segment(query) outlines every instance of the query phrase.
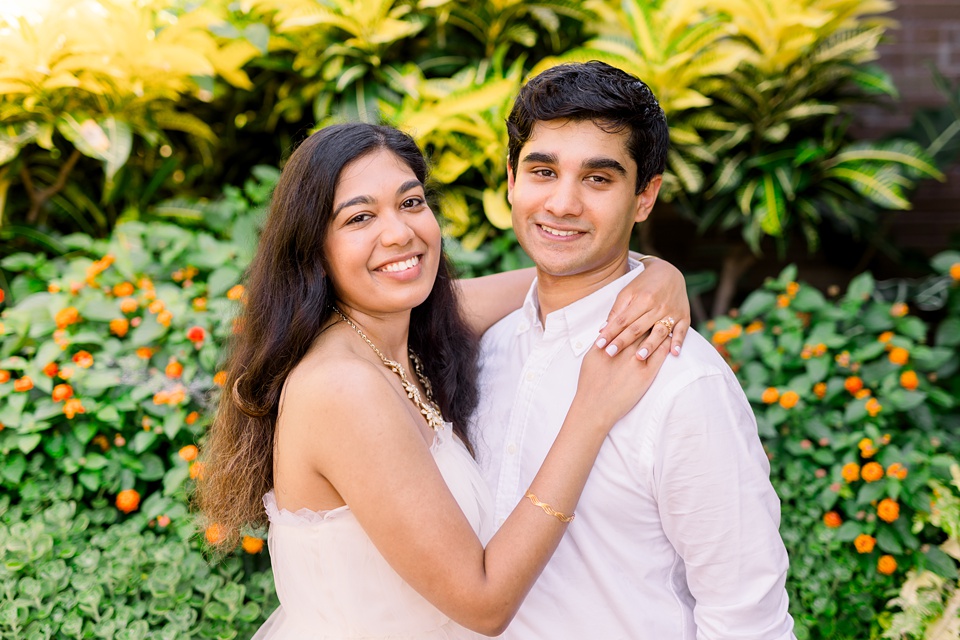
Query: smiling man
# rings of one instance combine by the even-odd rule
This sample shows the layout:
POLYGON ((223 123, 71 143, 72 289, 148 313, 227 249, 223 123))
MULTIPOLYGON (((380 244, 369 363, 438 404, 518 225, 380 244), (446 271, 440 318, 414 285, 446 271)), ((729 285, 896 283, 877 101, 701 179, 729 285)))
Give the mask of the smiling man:
MULTIPOLYGON (((795 637, 784 586, 788 560, 779 532, 779 501, 770 484, 768 462, 758 438, 753 413, 733 373, 708 342, 691 329, 680 357, 667 359, 651 389, 608 435, 577 507, 576 518, 504 637, 510 639, 786 640, 795 637)), ((522 308, 492 327, 482 339, 481 403, 475 415, 479 462, 496 499, 496 519, 501 523, 520 500, 552 444, 576 390, 580 363, 587 348, 617 349, 598 340, 596 332, 616 296, 644 268, 628 258, 629 241, 634 224, 649 216, 660 188, 668 144, 666 117, 649 88, 636 78, 604 63, 554 66, 523 86, 508 120, 509 150, 508 187, 516 236, 536 265, 538 275, 522 308)))

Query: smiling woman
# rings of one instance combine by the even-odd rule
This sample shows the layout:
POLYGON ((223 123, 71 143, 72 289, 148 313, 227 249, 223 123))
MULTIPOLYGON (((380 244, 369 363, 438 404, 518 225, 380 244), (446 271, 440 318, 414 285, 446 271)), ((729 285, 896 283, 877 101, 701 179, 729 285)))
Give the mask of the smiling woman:
MULTIPOLYGON (((501 310, 476 313, 465 323, 443 251, 439 226, 427 201, 425 160, 410 137, 394 129, 361 123, 327 127, 306 140, 290 158, 278 182, 256 256, 247 276, 246 305, 228 363, 226 389, 204 450, 205 475, 198 485, 199 503, 207 520, 223 533, 215 543, 231 546, 245 524, 270 522, 269 548, 281 605, 256 635, 257 639, 314 638, 468 639, 502 632, 562 537, 607 431, 645 392, 667 353, 668 341, 645 361, 592 349, 583 364, 580 387, 558 437, 525 498, 494 535, 491 499, 474 460, 466 423, 477 402, 477 334, 520 302, 531 276, 507 276, 468 306, 501 310)), ((463 286, 458 295, 472 299, 480 289, 463 286)))

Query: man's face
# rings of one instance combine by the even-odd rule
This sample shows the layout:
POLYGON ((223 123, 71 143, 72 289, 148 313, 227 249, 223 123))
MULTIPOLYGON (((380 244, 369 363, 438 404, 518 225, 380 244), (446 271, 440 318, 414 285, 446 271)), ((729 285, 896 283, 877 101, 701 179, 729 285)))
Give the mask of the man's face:
POLYGON ((637 165, 627 151, 628 132, 608 133, 589 120, 581 121, 560 119, 536 122, 529 139, 520 150, 516 176, 508 168, 508 198, 512 206, 513 225, 520 244, 537 265, 541 275, 566 276, 601 274, 624 261, 634 223, 646 219, 654 203, 661 183, 660 176, 655 177, 641 194, 636 194, 637 165))

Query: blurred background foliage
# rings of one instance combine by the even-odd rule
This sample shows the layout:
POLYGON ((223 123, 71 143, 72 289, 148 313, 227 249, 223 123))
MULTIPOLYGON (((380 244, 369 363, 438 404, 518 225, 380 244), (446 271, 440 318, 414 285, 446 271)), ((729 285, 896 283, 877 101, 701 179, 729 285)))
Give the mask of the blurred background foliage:
MULTIPOLYGON (((739 282, 767 256, 795 256, 798 248, 822 258, 825 235, 868 240, 872 251, 891 251, 879 231, 892 212, 908 210, 921 180, 941 180, 960 154, 960 88, 933 71, 945 104, 917 112, 909 128, 881 139, 860 136, 853 117, 862 108, 899 99, 890 75, 876 63, 878 46, 893 28, 890 0, 252 0, 38 0, 31 4, 0 1, 0 487, 0 632, 18 637, 244 637, 272 607, 272 588, 260 532, 250 531, 242 552, 207 573, 186 505, 191 483, 201 472, 194 459, 218 391, 219 346, 232 332, 231 310, 242 298, 241 278, 280 167, 296 144, 320 126, 348 119, 393 123, 414 135, 429 155, 449 252, 465 276, 529 265, 512 232, 506 193, 506 116, 520 83, 535 72, 562 61, 600 59, 640 76, 660 98, 670 123, 672 143, 661 201, 685 220, 689 245, 709 239, 723 246, 706 272, 686 274, 698 321, 735 368, 757 412, 784 510, 784 536, 793 557, 789 586, 799 638, 932 638, 956 625, 959 497, 955 465, 960 324, 960 252, 945 251, 930 261, 923 278, 875 281, 867 275, 825 296, 788 269, 745 298, 739 282), (886 468, 877 480, 849 479, 843 469, 880 460, 886 468), (899 518, 878 520, 878 499, 896 501, 899 518)), ((666 242, 646 223, 637 232, 636 248, 651 253, 666 242)))

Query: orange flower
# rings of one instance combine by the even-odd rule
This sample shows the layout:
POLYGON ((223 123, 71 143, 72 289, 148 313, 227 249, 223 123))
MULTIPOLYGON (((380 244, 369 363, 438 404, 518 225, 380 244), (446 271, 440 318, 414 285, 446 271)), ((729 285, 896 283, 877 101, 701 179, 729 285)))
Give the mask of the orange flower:
POLYGON ((55 377, 59 373, 59 369, 58 365, 54 362, 49 362, 42 370, 45 375, 51 378, 55 377))
POLYGON ((202 462, 192 462, 189 467, 189 475, 190 479, 204 480, 203 479, 204 466, 202 462))
POLYGON ((195 445, 191 444, 183 447, 179 450, 178 455, 184 460, 188 462, 193 462, 197 457, 198 453, 198 449, 195 445))
POLYGON ((28 391, 34 387, 34 384, 32 380, 29 376, 24 376, 14 381, 13 389, 17 392, 24 392, 28 391))
POLYGON ((764 329, 764 323, 759 320, 755 320, 748 325, 744 331, 748 334, 756 333, 764 329))
POLYGON ((882 411, 882 406, 876 398, 871 398, 865 403, 865 407, 868 413, 871 417, 875 417, 882 411))
POLYGON ((949 267, 949 274, 951 278, 955 281, 960 281, 960 262, 954 263, 949 267))
POLYGON ((6 383, 11 379, 11 375, 9 371, 5 370, 0 370, 0 384, 6 383))
POLYGON ((157 523, 159 527, 164 528, 169 525, 171 521, 170 517, 164 514, 157 517, 157 523))
POLYGON ((843 351, 835 356, 835 360, 839 366, 846 368, 850 366, 850 355, 848 351, 843 351))
POLYGON ((813 390, 814 394, 820 399, 822 399, 826 396, 827 386, 824 382, 819 382, 814 385, 813 390))
POLYGON ((164 310, 165 306, 162 300, 155 300, 149 304, 148 309, 150 313, 156 314, 163 310, 164 310))
POLYGON ((786 287, 786 291, 787 295, 791 297, 795 297, 800 288, 799 283, 791 281, 793 282, 788 283, 786 287))
POLYGON ((823 521, 825 525, 829 528, 839 528, 842 524, 842 520, 840 516, 836 511, 830 511, 823 515, 823 521))
POLYGON ((859 441, 858 446, 860 450, 861 456, 865 458, 869 458, 876 454, 878 450, 874 443, 872 439, 868 438, 864 438, 859 441))
POLYGON ((791 390, 785 391, 779 399, 779 402, 782 407, 786 409, 790 409, 794 407, 798 402, 800 398, 799 394, 797 392, 791 390))
POLYGON ((902 480, 906 478, 908 474, 908 470, 900 463, 892 463, 887 469, 887 476, 896 478, 902 480))
POLYGON ((897 561, 890 555, 883 555, 878 559, 877 568, 879 573, 886 575, 890 575, 896 571, 897 567, 897 561))
POLYGON ((213 377, 213 382, 218 386, 222 386, 226 383, 227 375, 226 371, 221 370, 216 373, 213 377))
POLYGON ((162 310, 157 316, 157 322, 162 325, 168 327, 172 320, 172 313, 168 310, 162 310))
POLYGON ((129 314, 134 312, 138 309, 138 305, 137 301, 133 298, 125 298, 120 301, 120 309, 122 313, 129 314))
POLYGON ((186 335, 187 339, 195 343, 202 342, 205 338, 205 332, 203 328, 199 326, 194 326, 187 330, 186 335))
POLYGON ((878 517, 886 522, 891 523, 897 520, 899 516, 900 510, 899 504, 895 501, 889 498, 884 498, 877 507, 878 517))
POLYGON ((68 380, 72 377, 74 372, 73 368, 69 367, 65 367, 60 369, 58 374, 60 378, 64 380, 68 380))
POLYGON ((125 318, 118 318, 110 321, 109 325, 110 331, 119 337, 124 337, 128 333, 130 325, 129 321, 125 318))
POLYGON ((82 368, 88 368, 92 366, 94 362, 92 355, 88 352, 83 350, 75 354, 72 359, 74 363, 75 363, 82 368))
POLYGON ((878 341, 885 344, 891 341, 895 334, 891 331, 885 331, 878 336, 878 341))
POLYGON ((153 399, 153 403, 156 405, 161 405, 168 404, 170 400, 170 393, 166 391, 159 391, 154 394, 153 399))
POLYGON ((226 295, 228 299, 233 300, 239 300, 242 298, 245 291, 244 286, 240 284, 237 284, 229 289, 226 295))
POLYGON ((116 505, 117 509, 124 513, 128 514, 134 511, 139 507, 140 499, 139 493, 133 489, 125 489, 118 494, 116 498, 116 505))
POLYGON ((186 399, 186 395, 185 390, 179 386, 169 393, 168 404, 173 405, 179 405, 186 399))
POLYGON ((854 544, 857 551, 862 554, 869 553, 874 549, 876 542, 875 538, 867 534, 861 534, 854 540, 854 544))
POLYGON ((782 308, 789 306, 791 299, 789 295, 783 294, 777 295, 776 301, 777 307, 782 308))
POLYGON ((818 343, 818 344, 814 346, 814 356, 819 357, 825 355, 828 349, 826 345, 822 343, 818 343))
POLYGON ((884 477, 884 469, 878 462, 869 462, 863 466, 861 473, 862 479, 868 483, 880 480, 884 477))
POLYGON ((244 536, 242 540, 242 547, 244 551, 250 554, 256 554, 261 552, 265 542, 260 538, 248 536, 244 536))
POLYGON ((761 397, 762 402, 766 404, 772 404, 778 401, 780 394, 778 390, 774 387, 768 387, 763 393, 761 397))
POLYGON ((897 302, 892 305, 890 310, 890 314, 894 317, 902 317, 906 315, 909 311, 909 306, 902 302, 897 302))
POLYGON ((140 358, 145 360, 151 358, 154 352, 154 349, 147 347, 139 347, 136 351, 136 355, 140 358))
POLYGON ((116 297, 120 298, 130 296, 134 293, 134 287, 132 283, 128 282, 123 282, 118 284, 113 287, 113 293, 116 297))
POLYGON ((182 364, 175 359, 171 359, 165 369, 165 373, 167 377, 172 378, 180 378, 183 372, 183 368, 182 364))
POLYGON ((900 347, 895 347, 890 352, 888 356, 891 363, 898 365, 905 365, 909 359, 909 351, 900 347))
POLYGON ((198 412, 192 410, 185 418, 185 423, 188 425, 192 425, 198 420, 199 416, 198 412))
POLYGON ((76 323, 81 319, 78 310, 74 307, 70 306, 60 310, 54 315, 56 326, 61 329, 65 328, 70 325, 76 323))
POLYGON ((58 293, 62 290, 60 284, 54 282, 50 282, 52 283, 49 283, 47 289, 49 293, 58 293))
POLYGON ((66 400, 72 397, 74 393, 74 391, 70 384, 57 384, 52 391, 52 398, 54 402, 58 402, 66 400))
POLYGON ((712 340, 715 345, 722 345, 741 336, 743 331, 742 325, 735 324, 725 330, 718 331, 713 335, 712 340))
POLYGON ((202 311, 206 310, 207 306, 207 299, 204 297, 198 297, 193 299, 192 303, 194 310, 198 311, 202 311))
POLYGON ((5 290, 1 288, 0 289, 0 303, 3 303, 5 299, 5 290))
POLYGON ((919 380, 915 371, 909 370, 901 373, 900 378, 900 383, 903 388, 909 390, 916 390, 919 384, 919 380))
POLYGON ((71 420, 79 413, 85 413, 85 409, 82 405, 81 399, 76 398, 71 398, 65 401, 62 411, 64 415, 71 420))
POLYGON ((850 394, 855 394, 863 388, 863 383, 862 379, 857 376, 851 376, 847 377, 844 383, 844 387, 850 394))
POLYGON ((206 528, 205 533, 205 537, 208 543, 215 545, 219 544, 225 540, 226 534, 223 527, 217 523, 213 523, 206 528))
POLYGON ((860 479, 860 467, 856 462, 851 462, 846 464, 842 467, 841 474, 845 481, 851 483, 860 479))

